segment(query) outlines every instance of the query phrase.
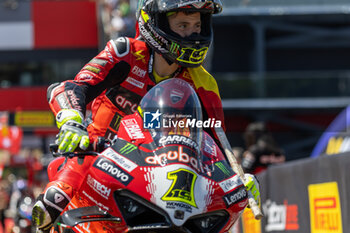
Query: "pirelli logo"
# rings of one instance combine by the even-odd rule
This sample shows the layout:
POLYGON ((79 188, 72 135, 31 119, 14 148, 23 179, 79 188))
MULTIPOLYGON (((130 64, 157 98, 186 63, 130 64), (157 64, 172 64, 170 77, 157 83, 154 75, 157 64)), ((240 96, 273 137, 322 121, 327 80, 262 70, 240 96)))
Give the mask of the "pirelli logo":
POLYGON ((341 207, 338 188, 337 182, 328 182, 330 183, 313 184, 308 186, 310 210, 310 221, 311 233, 343 233, 342 224, 341 207))
POLYGON ((55 125, 55 119, 54 115, 50 112, 40 111, 37 112, 33 111, 30 111, 26 112, 19 112, 15 113, 14 120, 15 125, 23 127, 51 127, 55 125))

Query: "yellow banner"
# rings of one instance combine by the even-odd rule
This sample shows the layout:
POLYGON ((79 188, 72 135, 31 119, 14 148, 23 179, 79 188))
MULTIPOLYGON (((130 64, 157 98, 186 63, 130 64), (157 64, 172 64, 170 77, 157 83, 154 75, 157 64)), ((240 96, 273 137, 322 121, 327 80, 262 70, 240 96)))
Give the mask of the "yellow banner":
POLYGON ((23 127, 51 127, 55 125, 55 119, 53 113, 48 111, 27 111, 25 112, 16 112, 15 114, 14 121, 15 125, 23 127))
POLYGON ((246 233, 261 233, 261 220, 256 220, 251 210, 252 209, 246 208, 245 209, 242 215, 242 224, 243 232, 246 233))
POLYGON ((311 233, 342 233, 342 223, 341 208, 338 187, 337 182, 328 182, 330 183, 313 184, 308 186, 309 197, 310 215, 310 221, 311 233))

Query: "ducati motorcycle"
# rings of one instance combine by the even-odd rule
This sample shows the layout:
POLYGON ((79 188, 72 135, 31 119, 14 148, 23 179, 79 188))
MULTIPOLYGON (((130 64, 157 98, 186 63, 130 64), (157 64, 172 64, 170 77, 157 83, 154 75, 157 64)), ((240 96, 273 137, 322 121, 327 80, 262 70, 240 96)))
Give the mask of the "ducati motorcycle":
POLYGON ((170 232, 205 233, 228 232, 238 219, 248 203, 246 189, 236 173, 231 168, 218 146, 209 134, 204 129, 206 125, 210 127, 219 122, 203 121, 200 102, 193 88, 185 81, 178 79, 170 79, 162 82, 151 89, 143 98, 136 112, 123 118, 120 123, 118 133, 110 146, 100 153, 92 152, 59 154, 63 156, 72 157, 95 156, 80 187, 56 221, 50 232, 81 232, 85 233, 100 232, 170 232))

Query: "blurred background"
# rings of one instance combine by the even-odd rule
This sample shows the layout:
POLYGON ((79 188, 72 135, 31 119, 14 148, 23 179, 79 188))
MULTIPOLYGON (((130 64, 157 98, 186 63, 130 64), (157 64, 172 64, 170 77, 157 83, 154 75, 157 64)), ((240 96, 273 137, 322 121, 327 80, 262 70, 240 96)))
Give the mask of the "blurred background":
MULTIPOLYGON (((270 145, 269 149, 254 148, 250 150, 251 154, 264 149, 269 150, 273 156, 265 156, 266 167, 271 164, 345 152, 349 150, 347 108, 350 102, 350 0, 223 0, 224 11, 213 18, 214 41, 204 65, 217 80, 222 98, 228 137, 237 154, 245 163, 247 169, 253 169, 252 160, 244 157, 254 142, 248 142, 251 138, 249 132, 254 132, 256 143, 259 135, 268 135, 269 139, 263 143, 270 145)), ((20 195, 32 198, 41 190, 46 181, 45 168, 52 158, 47 147, 54 139, 57 132, 54 119, 47 103, 46 90, 51 83, 74 78, 81 68, 103 48, 108 40, 122 36, 134 37, 136 0, 0 0, 0 99, 0 196, 0 210, 0 233, 8 226, 20 225, 15 211, 9 207, 10 200, 20 195), (5 224, 6 216, 11 216, 12 222, 5 224)), ((26 222, 23 226, 13 231, 24 232, 26 222)), ((16 209, 20 204, 18 200, 12 202, 16 209)), ((24 209, 31 205, 32 201, 27 200, 24 209)))

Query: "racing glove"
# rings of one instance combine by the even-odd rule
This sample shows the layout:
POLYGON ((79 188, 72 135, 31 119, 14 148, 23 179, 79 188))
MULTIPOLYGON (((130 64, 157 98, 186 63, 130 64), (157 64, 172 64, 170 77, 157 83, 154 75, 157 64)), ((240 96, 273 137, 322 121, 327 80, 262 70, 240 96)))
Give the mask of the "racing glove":
POLYGON ((245 173, 244 176, 245 176, 245 180, 244 185, 249 192, 250 190, 257 204, 259 205, 260 201, 260 190, 259 183, 255 176, 251 174, 247 173, 245 173))
POLYGON ((89 147, 89 137, 86 128, 83 124, 83 114, 77 110, 71 109, 62 109, 56 116, 56 121, 57 127, 61 130, 57 136, 56 144, 59 144, 58 151, 61 152, 72 152, 79 146, 80 149, 85 150, 89 147))

